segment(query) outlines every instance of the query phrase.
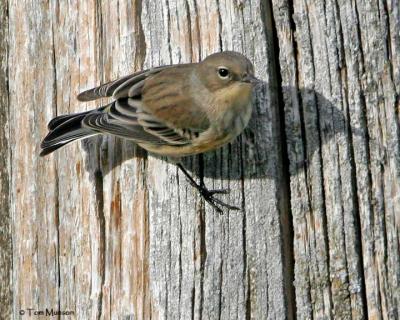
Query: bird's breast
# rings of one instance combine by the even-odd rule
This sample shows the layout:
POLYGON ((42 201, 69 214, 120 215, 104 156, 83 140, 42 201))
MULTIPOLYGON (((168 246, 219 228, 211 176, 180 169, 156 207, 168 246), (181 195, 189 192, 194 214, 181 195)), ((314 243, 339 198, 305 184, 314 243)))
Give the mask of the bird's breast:
POLYGON ((227 109, 225 113, 216 121, 212 123, 209 129, 193 141, 193 145, 203 152, 221 147, 225 144, 230 142, 243 132, 250 119, 252 111, 252 105, 250 101, 248 104, 237 109, 233 108, 227 109))
POLYGON ((244 129, 247 125, 250 119, 252 111, 251 94, 251 88, 246 87, 242 88, 240 87, 235 90, 230 90, 229 94, 226 94, 224 99, 218 100, 215 107, 217 110, 216 115, 214 122, 215 127, 219 129, 223 133, 229 133, 234 136, 239 135, 244 129))

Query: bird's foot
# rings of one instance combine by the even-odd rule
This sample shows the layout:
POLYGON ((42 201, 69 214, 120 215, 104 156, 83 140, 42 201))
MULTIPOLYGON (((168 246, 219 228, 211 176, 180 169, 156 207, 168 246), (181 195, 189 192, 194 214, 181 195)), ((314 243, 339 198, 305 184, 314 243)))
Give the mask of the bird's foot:
POLYGON ((198 188, 199 192, 206 202, 208 202, 218 213, 223 214, 223 210, 219 207, 223 207, 227 208, 231 210, 240 210, 240 208, 228 204, 215 197, 214 195, 219 194, 227 194, 231 191, 229 189, 213 190, 209 190, 203 185, 198 185, 198 188))
POLYGON ((223 211, 220 207, 224 207, 231 210, 240 210, 240 208, 235 206, 230 205, 222 201, 214 196, 214 195, 219 194, 227 194, 231 191, 228 189, 208 190, 202 181, 199 185, 184 168, 181 163, 177 163, 178 166, 188 179, 191 185, 198 190, 200 194, 204 199, 207 202, 219 213, 222 215, 223 211))

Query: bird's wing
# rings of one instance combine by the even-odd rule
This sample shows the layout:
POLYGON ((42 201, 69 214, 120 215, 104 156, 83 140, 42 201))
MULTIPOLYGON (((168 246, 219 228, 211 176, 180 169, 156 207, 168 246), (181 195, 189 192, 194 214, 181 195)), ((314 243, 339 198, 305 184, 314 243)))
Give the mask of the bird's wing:
POLYGON ((109 133, 137 141, 163 145, 185 145, 209 127, 208 117, 202 109, 198 107, 191 97, 189 81, 190 64, 183 65, 167 66, 151 69, 125 77, 96 88, 81 93, 78 97, 81 101, 86 101, 100 97, 111 96, 116 100, 106 108, 89 113, 82 121, 83 125, 97 131, 109 133))
POLYGON ((210 100, 210 96, 203 93, 201 97, 201 105, 196 97, 200 96, 201 88, 197 88, 195 84, 192 83, 193 79, 193 67, 189 65, 184 65, 177 68, 166 69, 146 79, 141 90, 141 96, 143 104, 143 109, 163 123, 167 124, 171 127, 184 130, 188 129, 196 131, 204 131, 208 129, 210 124, 209 119, 203 106, 208 104, 210 100))
POLYGON ((169 145, 180 146, 189 144, 192 138, 191 133, 182 131, 177 131, 160 122, 141 109, 141 101, 130 98, 122 98, 111 103, 108 107, 91 112, 83 118, 82 123, 84 127, 90 128, 98 132, 108 133, 133 140, 139 143, 149 143, 157 145, 169 145))
POLYGON ((104 97, 111 97, 117 91, 122 91, 118 88, 126 89, 139 84, 139 88, 143 84, 143 80, 144 80, 149 76, 157 73, 163 70, 174 66, 172 65, 165 66, 157 67, 145 70, 131 74, 109 82, 99 86, 85 91, 80 93, 77 97, 79 101, 89 101, 104 97))

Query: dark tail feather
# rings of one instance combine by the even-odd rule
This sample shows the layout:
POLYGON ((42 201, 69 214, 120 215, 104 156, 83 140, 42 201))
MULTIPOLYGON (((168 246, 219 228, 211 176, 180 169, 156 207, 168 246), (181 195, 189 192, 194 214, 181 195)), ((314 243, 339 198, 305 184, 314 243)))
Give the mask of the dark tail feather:
POLYGON ((77 118, 77 120, 79 116, 83 116, 80 120, 84 119, 82 118, 91 112, 90 111, 87 111, 85 112, 70 114, 61 115, 54 118, 49 122, 47 128, 48 126, 49 131, 53 130, 60 125, 68 120, 75 118, 77 118))
POLYGON ((72 141, 86 137, 96 134, 96 132, 88 128, 82 127, 81 123, 83 119, 90 111, 86 112, 68 115, 62 115, 55 118, 49 122, 48 127, 50 131, 47 135, 43 140, 41 144, 41 151, 40 156, 44 156, 54 151, 72 141))

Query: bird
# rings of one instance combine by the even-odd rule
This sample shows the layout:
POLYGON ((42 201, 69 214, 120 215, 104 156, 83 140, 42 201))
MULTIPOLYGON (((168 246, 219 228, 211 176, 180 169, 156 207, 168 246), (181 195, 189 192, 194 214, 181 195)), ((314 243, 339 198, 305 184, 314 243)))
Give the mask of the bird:
MULTIPOLYGON (((112 102, 93 110, 57 116, 48 123, 48 133, 42 141, 40 156, 45 156, 73 141, 100 134, 109 134, 131 140, 149 152, 173 159, 177 159, 214 150, 234 140, 246 128, 252 113, 252 96, 254 87, 261 81, 254 76, 254 67, 250 60, 242 54, 234 51, 225 51, 212 54, 198 63, 175 64, 156 67, 140 71, 82 92, 76 98, 82 102, 111 97, 112 102)), ((220 200, 214 195, 228 193, 230 190, 208 190, 202 180, 200 184, 195 181, 178 160, 177 164, 193 186, 198 190, 205 200, 219 212, 222 213, 220 206, 233 210, 239 209, 220 200)))

